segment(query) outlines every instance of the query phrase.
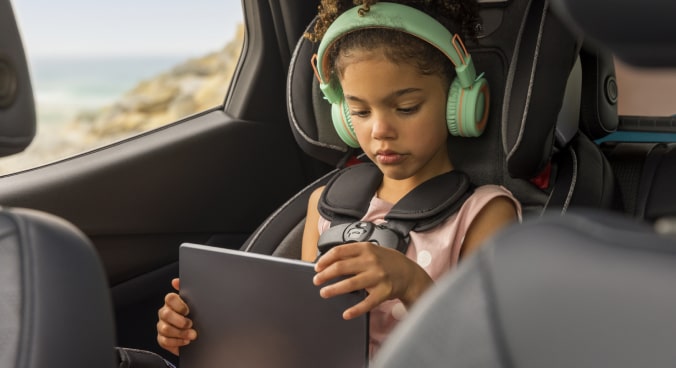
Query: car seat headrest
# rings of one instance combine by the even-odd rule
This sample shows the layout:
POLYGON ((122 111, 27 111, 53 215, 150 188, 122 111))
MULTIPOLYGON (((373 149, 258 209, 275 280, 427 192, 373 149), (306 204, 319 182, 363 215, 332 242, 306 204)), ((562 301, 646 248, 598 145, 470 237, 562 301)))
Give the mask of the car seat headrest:
POLYGON ((617 106, 618 96, 618 88, 615 73, 614 61, 611 53, 586 41, 580 51, 580 59, 582 66, 582 93, 580 117, 580 130, 593 140, 600 139, 617 130, 619 122, 617 106))
POLYGON ((656 67, 671 67, 676 66, 676 24, 673 20, 673 16, 676 12, 676 5, 673 1, 651 0, 639 2, 607 0, 590 1, 586 0, 553 0, 553 8, 574 27, 585 34, 587 38, 607 47, 615 56, 627 63, 635 66, 656 67))
MULTIPOLYGON (((310 62, 312 55, 317 53, 317 49, 319 45, 301 37, 296 46, 289 67, 287 83, 287 110, 293 134, 301 149, 309 155, 333 166, 338 166, 341 161, 351 154, 352 150, 340 139, 331 122, 331 105, 322 96, 318 82, 313 74, 310 62)), ((315 18, 306 29, 307 33, 314 28, 315 18)))
MULTIPOLYGON (((505 7, 483 7, 482 11, 485 33, 475 45, 467 45, 479 70, 485 71, 493 91, 487 127, 482 137, 469 139, 454 137, 449 138, 449 149, 455 166, 468 173, 475 183, 503 183, 511 178, 528 180, 536 176, 551 158, 555 140, 555 128, 559 129, 561 144, 567 143, 578 130, 578 118, 560 119, 560 115, 579 115, 579 87, 571 98, 564 99, 570 73, 577 58, 581 42, 550 10, 547 2, 520 0, 509 2, 505 7)), ((323 98, 309 61, 319 46, 302 37, 296 45, 289 68, 287 83, 287 105, 292 131, 301 149, 309 155, 335 167, 354 153, 340 138, 333 128, 331 121, 330 104, 323 98)), ((314 28, 314 21, 307 27, 308 31, 314 28)))
POLYGON ((22 152, 30 143, 35 135, 36 125, 36 118, 35 107, 27 63, 24 54, 20 36, 10 2, 0 2, 0 34, 4 35, 0 39, 0 157, 22 152))

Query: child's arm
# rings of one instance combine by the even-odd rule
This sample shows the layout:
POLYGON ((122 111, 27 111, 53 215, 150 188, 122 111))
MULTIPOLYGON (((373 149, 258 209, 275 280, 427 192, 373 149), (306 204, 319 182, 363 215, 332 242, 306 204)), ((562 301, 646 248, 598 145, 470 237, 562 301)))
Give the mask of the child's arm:
POLYGON ((507 197, 501 196, 490 200, 474 219, 468 229, 462 247, 460 257, 461 259, 471 254, 485 241, 499 230, 517 220, 517 210, 513 202, 507 197))
POLYGON ((301 259, 310 262, 314 262, 317 256, 318 250, 317 246, 320 234, 319 235, 318 223, 319 219, 318 204, 321 195, 324 189, 323 186, 316 189, 311 195, 308 201, 307 213, 302 242, 302 252, 301 259))
MULTIPOLYGON (((351 243, 334 247, 320 258, 316 266, 317 274, 313 281, 317 286, 336 278, 348 276, 348 278, 321 289, 320 294, 326 298, 366 288, 369 294, 366 299, 345 311, 343 315, 345 319, 351 319, 368 312, 384 301, 389 299, 400 298, 405 305, 410 306, 432 284, 432 280, 424 270, 400 252, 370 243, 351 243)), ((317 244, 319 237, 318 223, 319 217, 317 206, 319 199, 324 188, 320 187, 313 192, 308 202, 308 207, 302 245, 302 260, 314 262, 317 255, 317 244)))

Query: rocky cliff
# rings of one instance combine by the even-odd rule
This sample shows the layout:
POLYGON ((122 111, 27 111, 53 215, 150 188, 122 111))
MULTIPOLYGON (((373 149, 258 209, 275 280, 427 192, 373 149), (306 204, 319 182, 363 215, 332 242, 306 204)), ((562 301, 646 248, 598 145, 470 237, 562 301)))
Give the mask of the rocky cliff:
POLYGON ((38 124, 38 134, 29 148, 20 154, 0 160, 0 175, 13 172, 51 162, 147 131, 188 116, 222 104, 239 57, 243 42, 243 28, 240 24, 236 37, 220 50, 198 58, 188 60, 152 78, 142 81, 112 104, 95 110, 79 112, 73 121, 46 126, 38 124))

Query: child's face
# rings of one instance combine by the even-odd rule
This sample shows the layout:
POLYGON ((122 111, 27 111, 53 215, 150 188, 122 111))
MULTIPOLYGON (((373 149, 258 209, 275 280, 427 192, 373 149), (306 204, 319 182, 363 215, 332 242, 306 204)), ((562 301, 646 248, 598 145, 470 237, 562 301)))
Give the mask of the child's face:
POLYGON ((447 152, 446 142, 448 133, 446 125, 446 105, 448 88, 439 75, 423 75, 415 66, 408 63, 396 64, 390 61, 378 52, 354 52, 350 62, 343 71, 341 82, 359 144, 371 160, 379 167, 386 177, 399 180, 410 179, 420 182, 452 169, 447 152))

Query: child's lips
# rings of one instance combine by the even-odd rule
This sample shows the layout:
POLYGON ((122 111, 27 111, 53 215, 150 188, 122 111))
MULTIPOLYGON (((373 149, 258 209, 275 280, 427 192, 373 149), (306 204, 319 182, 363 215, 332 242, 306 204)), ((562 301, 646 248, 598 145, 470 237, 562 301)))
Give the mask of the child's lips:
POLYGON ((378 151, 376 154, 376 159, 380 164, 389 165, 396 164, 400 162, 404 159, 404 155, 393 151, 378 151))

